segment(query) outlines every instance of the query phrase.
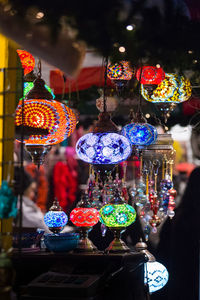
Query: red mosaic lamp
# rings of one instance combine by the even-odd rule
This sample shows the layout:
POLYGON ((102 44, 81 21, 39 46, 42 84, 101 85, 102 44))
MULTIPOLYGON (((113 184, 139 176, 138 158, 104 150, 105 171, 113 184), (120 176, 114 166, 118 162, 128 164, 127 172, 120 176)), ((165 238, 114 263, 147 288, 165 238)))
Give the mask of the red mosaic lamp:
POLYGON ((78 227, 79 227, 79 231, 80 237, 78 248, 77 247, 76 251, 83 252, 92 252, 96 250, 96 248, 89 239, 88 237, 88 233, 91 229, 92 227, 98 223, 100 216, 98 210, 92 206, 89 200, 87 195, 84 195, 80 202, 78 203, 78 207, 77 207, 71 211, 70 215, 70 219, 73 224, 78 227))
POLYGON ((138 68, 136 72, 136 77, 138 81, 142 84, 149 85, 157 85, 161 83, 165 78, 165 74, 164 70, 160 67, 152 66, 145 66, 138 68))
POLYGON ((26 75, 33 71, 33 70, 35 66, 35 60, 31 53, 27 52, 28 51, 18 49, 17 52, 21 62, 22 66, 22 67, 24 70, 24 75, 26 75))
MULTIPOLYGON (((20 100, 15 113, 15 124, 18 129, 23 126, 25 134, 23 141, 25 143, 27 151, 31 154, 34 163, 38 165, 38 166, 43 163, 45 155, 50 149, 52 145, 59 143, 66 139, 74 131, 77 122, 76 117, 72 110, 58 101, 52 100, 53 96, 45 87, 45 82, 41 78, 41 66, 39 63, 39 70, 38 77, 35 79, 33 88, 26 94, 25 100, 20 100)), ((22 142, 18 138, 17 141, 22 142)))

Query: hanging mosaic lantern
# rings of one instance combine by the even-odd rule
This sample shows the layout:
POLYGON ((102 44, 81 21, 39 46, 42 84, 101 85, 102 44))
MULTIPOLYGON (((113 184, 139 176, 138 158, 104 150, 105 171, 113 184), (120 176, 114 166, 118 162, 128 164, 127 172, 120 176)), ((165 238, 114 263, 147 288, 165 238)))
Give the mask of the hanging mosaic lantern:
POLYGON ((22 66, 22 67, 24 70, 24 75, 26 75, 32 71, 33 71, 33 70, 35 66, 35 60, 33 56, 28 52, 24 50, 19 50, 18 48, 17 52, 19 56, 22 66))
POLYGON ((76 152, 80 159, 88 163, 102 165, 117 164, 122 161, 126 160, 131 154, 132 150, 130 143, 128 139, 117 132, 118 130, 116 126, 110 119, 110 115, 105 112, 99 114, 99 121, 94 131, 83 136, 79 139, 76 145, 76 152))
POLYGON ((157 132, 156 128, 151 125, 147 123, 130 123, 123 127, 122 132, 123 135, 128 138, 132 145, 142 148, 145 146, 147 146, 156 142, 157 136, 157 132))
POLYGON ((20 100, 16 110, 15 122, 16 126, 22 125, 22 106, 23 108, 23 125, 29 127, 35 128, 48 129, 49 135, 30 135, 29 139, 25 139, 24 141, 26 145, 52 145, 60 143, 68 137, 74 130, 76 126, 76 119, 75 115, 72 110, 63 104, 57 101, 53 100, 35 99, 30 100, 24 100, 24 108, 22 104, 22 100, 20 100))
POLYGON ((150 102, 155 103, 170 103, 168 102, 176 103, 180 103, 186 101, 190 98, 192 92, 192 88, 189 80, 184 77, 185 76, 180 76, 173 74, 166 73, 165 78, 157 87, 152 93, 153 94, 149 94, 147 88, 146 90, 142 84, 141 87, 141 92, 144 99, 150 102))
POLYGON ((127 61, 120 61, 119 63, 111 64, 108 65, 108 69, 107 74, 108 78, 112 80, 116 85, 119 88, 123 88, 132 77, 134 73, 133 69, 130 67, 130 63, 127 61))
POLYGON ((96 248, 93 244, 89 239, 88 237, 88 233, 91 228, 98 223, 100 217, 99 213, 96 209, 92 207, 92 204, 90 200, 87 194, 83 195, 80 202, 78 203, 76 208, 71 211, 70 215, 70 219, 74 225, 78 227, 80 236, 79 244, 76 250, 82 252, 92 252, 96 250, 96 248))
POLYGON ((114 193, 114 197, 110 203, 104 206, 100 209, 100 222, 111 229, 113 231, 114 235, 114 239, 106 250, 106 251, 111 252, 127 252, 131 250, 126 246, 126 245, 120 238, 121 231, 128 226, 135 222, 136 217, 136 213, 133 207, 125 203, 120 196, 117 188, 114 193))
POLYGON ((143 66, 143 67, 138 69, 136 73, 136 77, 138 81, 142 84, 149 85, 149 84, 156 85, 160 84, 165 78, 165 73, 161 67, 151 66, 143 66))
POLYGON ((76 151, 80 159, 88 163, 95 164, 117 164, 122 161, 127 159, 129 157, 132 150, 129 141, 121 135, 117 133, 111 133, 89 133, 80 138, 76 146, 76 151))
MULTIPOLYGON (((23 141, 31 155, 34 163, 39 167, 44 161, 45 154, 50 150, 50 146, 61 142, 67 138, 75 129, 77 120, 75 115, 72 110, 63 104, 57 101, 52 100, 53 96, 45 87, 45 82, 40 78, 41 74, 39 73, 39 77, 34 80, 34 85, 32 89, 27 93, 24 100, 20 100, 16 110, 15 118, 15 122, 17 129, 23 126, 25 131, 29 138, 24 137, 23 141), (23 125, 22 122, 22 110, 23 112, 23 125), (38 129, 38 133, 36 132, 38 129)), ((21 142, 20 138, 15 140, 21 142)), ((41 67, 39 64, 39 70, 41 67)))
POLYGON ((45 224, 46 224, 50 231, 54 232, 52 233, 57 233, 61 232, 64 227, 67 223, 68 222, 68 218, 67 216, 60 206, 57 200, 54 200, 53 204, 50 208, 48 212, 45 214, 44 219, 45 224))

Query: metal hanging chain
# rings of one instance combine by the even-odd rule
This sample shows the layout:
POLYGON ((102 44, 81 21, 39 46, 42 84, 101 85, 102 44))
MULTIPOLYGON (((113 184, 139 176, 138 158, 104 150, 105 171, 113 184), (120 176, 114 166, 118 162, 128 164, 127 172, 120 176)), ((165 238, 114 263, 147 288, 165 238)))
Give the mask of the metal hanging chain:
POLYGON ((38 64, 38 71, 37 75, 40 79, 41 77, 41 69, 42 71, 41 63, 41 59, 39 59, 38 64))
POLYGON ((141 107, 142 103, 142 96, 140 91, 141 89, 141 84, 142 72, 143 70, 142 63, 138 64, 140 65, 140 69, 139 84, 139 97, 138 110, 138 114, 141 115, 142 115, 141 107))
POLYGON ((103 101, 103 109, 105 113, 107 110, 106 102, 106 98, 107 82, 107 77, 108 61, 108 57, 105 58, 104 66, 105 64, 104 79, 104 86, 103 101))

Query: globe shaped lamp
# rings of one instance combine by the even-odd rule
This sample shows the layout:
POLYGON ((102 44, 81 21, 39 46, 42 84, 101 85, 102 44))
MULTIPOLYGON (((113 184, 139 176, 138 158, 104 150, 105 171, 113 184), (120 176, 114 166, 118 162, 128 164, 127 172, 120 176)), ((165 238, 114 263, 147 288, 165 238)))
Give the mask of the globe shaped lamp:
POLYGON ((136 72, 136 77, 138 81, 142 84, 147 85, 157 85, 161 83, 165 78, 165 73, 161 67, 151 66, 143 66, 142 68, 138 68, 136 72))
POLYGON ((35 60, 31 53, 27 52, 28 51, 18 49, 17 52, 21 62, 22 66, 22 67, 24 70, 24 75, 26 75, 33 71, 33 70, 35 66, 35 60))
MULTIPOLYGON (((20 100, 15 112, 15 120, 16 130, 22 127, 25 133, 23 142, 24 142, 33 159, 33 162, 39 166, 44 160, 45 155, 50 149, 52 145, 60 143, 64 140, 74 131, 76 124, 76 117, 72 110, 58 101, 52 100, 53 96, 45 87, 45 82, 39 77, 35 79, 33 88, 26 94, 25 100, 20 100)), ((15 139, 20 142, 21 142, 21 139, 15 139)))
POLYGON ((78 207, 74 208, 71 212, 70 215, 70 219, 73 224, 77 227, 78 227, 79 231, 80 238, 78 248, 77 246, 76 251, 81 252, 92 252, 96 250, 96 248, 89 239, 88 237, 88 233, 92 228, 92 227, 98 223, 100 216, 98 210, 92 207, 90 202, 86 194, 78 204, 78 207))
POLYGON ((67 216, 60 206, 57 200, 55 199, 52 206, 51 207, 44 217, 44 221, 46 225, 49 229, 51 231, 54 233, 58 233, 61 232, 64 227, 67 223, 68 222, 68 218, 67 216))
POLYGON ((148 88, 142 84, 141 85, 141 93, 144 99, 150 102, 158 104, 161 111, 165 118, 165 122, 166 122, 168 117, 169 117, 170 113, 175 107, 178 103, 181 103, 188 100, 190 97, 192 93, 192 88, 191 84, 189 80, 183 76, 179 76, 175 74, 171 74, 167 73, 165 75, 165 79, 159 84, 158 84, 157 88, 152 91, 151 90, 150 94, 148 88))
POLYGON ((114 234, 114 239, 106 250, 109 252, 126 252, 130 251, 130 250, 121 239, 121 237, 120 239, 121 231, 125 230, 125 228, 135 222, 136 216, 136 212, 133 207, 125 203, 119 195, 119 191, 115 191, 115 195, 111 203, 104 206, 100 209, 100 222, 109 227, 114 234))
POLYGON ((127 61, 120 61, 120 62, 108 65, 107 75, 109 79, 113 80, 115 84, 116 84, 118 88, 122 87, 127 84, 128 81, 131 80, 132 77, 134 73, 133 69, 131 67, 129 62, 127 61))
POLYGON ((102 112, 99 116, 99 121, 96 126, 94 132, 86 134, 79 139, 76 145, 76 152, 80 159, 88 163, 95 165, 114 165, 119 163, 127 159, 130 155, 132 151, 132 148, 128 139, 122 135, 118 133, 118 129, 114 123, 110 119, 110 115, 106 112, 102 112))
POLYGON ((147 284, 148 284, 149 290, 150 294, 159 290, 167 284, 169 278, 169 274, 165 266, 162 264, 156 261, 154 262, 148 262, 145 264, 144 283, 147 284))
POLYGON ((129 139, 130 143, 137 148, 140 149, 144 148, 144 147, 155 143, 157 139, 157 131, 155 127, 147 123, 134 123, 134 122, 124 126, 122 130, 122 134, 129 139))
POLYGON ((147 262, 145 263, 144 268, 144 284, 148 286, 149 293, 151 293, 155 292, 165 286, 168 281, 169 275, 167 270, 165 266, 160 263, 156 261, 155 257, 147 250, 147 244, 141 241, 137 243, 135 247, 136 251, 143 253, 146 257, 147 262))

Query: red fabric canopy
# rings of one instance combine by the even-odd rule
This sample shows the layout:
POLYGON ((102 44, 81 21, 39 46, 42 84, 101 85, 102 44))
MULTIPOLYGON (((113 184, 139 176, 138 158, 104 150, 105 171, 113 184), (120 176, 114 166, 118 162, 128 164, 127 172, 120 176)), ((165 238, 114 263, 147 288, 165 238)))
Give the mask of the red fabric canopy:
MULTIPOLYGON (((65 85, 65 93, 69 93, 69 91, 73 92, 79 90, 84 90, 89 88, 94 85, 100 87, 104 86, 104 68, 100 67, 88 67, 82 69, 76 79, 73 79, 67 78, 65 85)), ((64 82, 62 74, 63 73, 58 70, 54 70, 50 71, 50 86, 54 91, 55 94, 62 94, 64 85, 64 82)), ((107 85, 112 85, 111 80, 107 78, 107 85)))

